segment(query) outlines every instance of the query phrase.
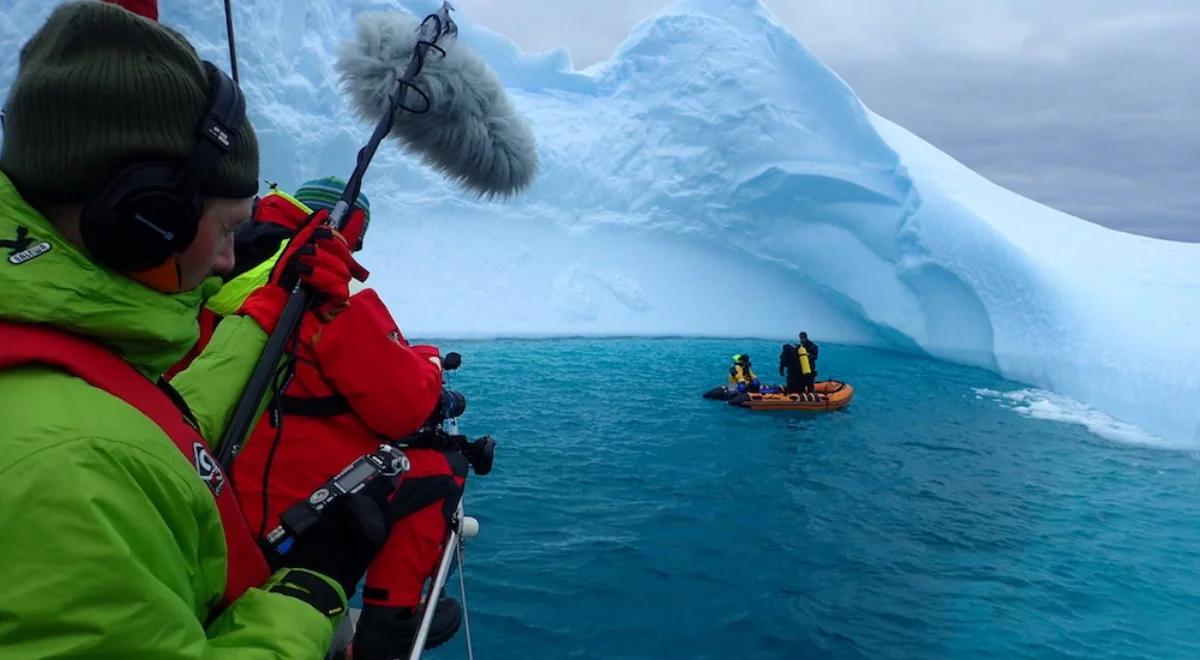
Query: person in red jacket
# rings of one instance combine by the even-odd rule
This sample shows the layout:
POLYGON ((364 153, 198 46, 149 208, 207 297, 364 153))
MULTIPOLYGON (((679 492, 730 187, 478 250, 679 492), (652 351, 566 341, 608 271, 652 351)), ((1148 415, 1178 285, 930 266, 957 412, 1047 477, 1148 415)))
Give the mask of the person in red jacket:
MULTIPOLYGON (((303 320, 300 335, 312 339, 297 343, 286 388, 277 391, 234 464, 233 482, 251 529, 262 539, 278 524, 282 514, 351 462, 376 449, 381 439, 397 441, 413 435, 435 416, 442 401, 442 374, 437 347, 409 345, 376 292, 367 288, 351 296, 349 306, 326 324, 310 315, 303 320)), ((391 501, 394 524, 386 544, 369 569, 363 593, 364 605, 354 643, 355 660, 381 660, 407 654, 418 625, 417 610, 425 580, 435 571, 467 476, 467 461, 459 451, 409 447, 405 451, 412 465, 391 501)), ((253 262, 276 252, 291 230, 301 225, 310 212, 333 207, 345 184, 333 177, 306 182, 293 197, 275 191, 258 202, 253 224, 240 232, 238 244, 246 259, 236 268, 253 277, 253 262)), ((432 648, 455 635, 462 612, 453 599, 442 597, 426 647, 432 648)), ((357 205, 369 212, 369 202, 361 195, 357 205)))

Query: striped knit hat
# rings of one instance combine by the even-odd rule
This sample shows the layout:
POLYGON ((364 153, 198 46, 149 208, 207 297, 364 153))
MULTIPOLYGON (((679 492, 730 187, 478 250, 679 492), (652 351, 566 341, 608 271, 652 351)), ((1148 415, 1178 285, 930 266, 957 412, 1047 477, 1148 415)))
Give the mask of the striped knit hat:
MULTIPOLYGON (((308 181, 301 185, 292 196, 314 211, 323 210, 331 210, 341 197, 347 184, 340 178, 329 176, 308 181)), ((366 195, 360 192, 354 206, 362 209, 366 215, 368 223, 370 219, 370 204, 366 195)))

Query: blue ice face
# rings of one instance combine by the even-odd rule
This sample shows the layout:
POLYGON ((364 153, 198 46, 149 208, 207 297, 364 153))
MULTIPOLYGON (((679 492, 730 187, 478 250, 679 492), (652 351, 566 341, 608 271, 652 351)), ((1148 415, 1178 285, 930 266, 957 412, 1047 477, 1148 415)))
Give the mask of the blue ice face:
MULTIPOLYGON (((998 187, 919 138, 866 109, 850 87, 780 26, 757 1, 685 0, 640 24, 609 60, 581 72, 561 52, 526 54, 504 37, 473 25, 470 15, 456 13, 461 41, 486 59, 509 88, 513 106, 533 124, 542 171, 530 192, 504 203, 484 203, 464 197, 453 185, 386 142, 365 180, 375 220, 362 260, 406 331, 429 335, 671 335, 794 337, 799 323, 819 340, 880 346, 981 367, 1067 395, 1176 444, 1200 446, 1200 342, 1200 246, 1126 236, 1060 213, 998 187), (1145 392, 1173 405, 1145 405, 1145 392), (1122 336, 1120 353, 1110 350, 1113 335, 1122 336)), ((261 144, 264 175, 288 190, 317 175, 348 176, 370 127, 354 119, 331 64, 357 13, 389 6, 380 0, 294 3, 266 1, 234 4, 239 41, 240 75, 261 144)), ((223 63, 227 57, 223 21, 214 21, 206 0, 162 3, 162 20, 190 35, 204 58, 223 63)), ((54 3, 16 0, 7 14, 10 43, 21 44, 44 21, 54 3)), ((0 90, 11 86, 18 58, 0 59, 0 90)), ((420 16, 438 4, 413 0, 401 4, 420 16)))

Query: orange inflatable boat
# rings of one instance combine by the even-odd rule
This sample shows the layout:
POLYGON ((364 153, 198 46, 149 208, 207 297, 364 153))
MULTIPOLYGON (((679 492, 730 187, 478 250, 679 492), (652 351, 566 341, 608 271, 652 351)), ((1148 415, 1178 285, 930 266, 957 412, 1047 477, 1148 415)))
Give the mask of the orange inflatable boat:
POLYGON ((828 380, 815 383, 816 394, 803 395, 799 394, 771 393, 767 394, 749 393, 740 394, 729 400, 730 404, 754 410, 785 410, 818 411, 836 410, 846 407, 853 397, 854 388, 846 383, 834 380, 828 380))

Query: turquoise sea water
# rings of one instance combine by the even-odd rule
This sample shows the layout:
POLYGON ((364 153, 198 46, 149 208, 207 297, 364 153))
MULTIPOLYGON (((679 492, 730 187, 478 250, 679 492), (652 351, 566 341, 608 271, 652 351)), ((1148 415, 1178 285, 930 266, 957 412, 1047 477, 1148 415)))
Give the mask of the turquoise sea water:
MULTIPOLYGON (((722 379, 730 354, 749 351, 761 376, 772 376, 779 343, 735 340, 611 340, 442 342, 443 348, 464 353, 464 367, 451 381, 470 398, 463 430, 498 437, 495 471, 468 484, 467 509, 481 520, 483 533, 469 544, 465 571, 477 658, 1052 658, 1200 658, 1200 461, 1191 453, 1122 444, 1093 435, 1081 426, 1024 417, 975 390, 1014 391, 1022 387, 985 372, 882 351, 822 345, 820 371, 855 385, 856 397, 847 411, 821 414, 749 412, 699 397, 722 379)), ((466 657, 462 634, 431 657, 466 657)))

